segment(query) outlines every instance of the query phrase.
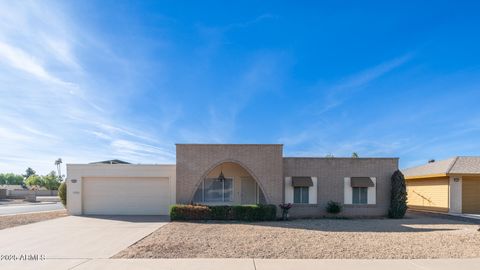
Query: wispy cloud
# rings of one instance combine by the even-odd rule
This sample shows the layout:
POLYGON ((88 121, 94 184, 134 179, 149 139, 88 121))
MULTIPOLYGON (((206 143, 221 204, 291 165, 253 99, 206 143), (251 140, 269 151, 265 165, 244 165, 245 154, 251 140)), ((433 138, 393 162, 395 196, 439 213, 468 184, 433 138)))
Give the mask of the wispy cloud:
POLYGON ((263 14, 262 14, 252 19, 243 22, 239 22, 226 25, 228 26, 223 27, 223 29, 228 30, 233 30, 239 28, 246 28, 256 24, 264 21, 278 18, 278 16, 273 14, 267 13, 263 14))
POLYGON ((413 55, 411 52, 369 68, 352 75, 348 76, 343 79, 325 87, 319 87, 318 91, 325 95, 325 102, 320 106, 323 108, 316 113, 321 114, 331 110, 339 106, 352 95, 368 86, 371 83, 395 69, 403 65, 412 59, 413 55))
MULTIPOLYGON (((12 171, 21 172, 29 165, 41 173, 54 169, 53 162, 55 158, 62 157, 66 163, 87 162, 109 158, 123 157, 132 162, 172 162, 171 146, 167 149, 162 148, 167 141, 160 143, 158 133, 154 136, 145 131, 138 131, 119 119, 115 119, 111 112, 117 109, 117 102, 113 96, 108 94, 108 89, 95 88, 99 79, 95 73, 90 71, 91 67, 79 61, 76 52, 82 50, 83 57, 92 53, 88 49, 93 49, 94 53, 105 52, 122 67, 127 64, 119 57, 98 37, 79 29, 66 13, 64 6, 51 4, 44 5, 34 1, 18 1, 10 3, 0 3, 0 88, 0 171, 12 171)), ((109 81, 113 88, 122 81, 109 81)))
POLYGON ((354 143, 333 141, 328 137, 335 129, 340 128, 337 123, 328 123, 323 120, 322 115, 339 107, 345 102, 383 76, 405 64, 412 59, 413 55, 411 52, 350 75, 345 76, 344 78, 328 85, 316 86, 313 88, 319 101, 313 101, 308 103, 304 112, 310 120, 307 127, 299 131, 290 129, 277 140, 277 142, 286 144, 290 147, 294 148, 298 146, 309 147, 308 151, 302 150, 291 153, 295 155, 324 155, 329 153, 340 155, 348 155, 352 152, 362 152, 367 155, 384 154, 392 153, 394 149, 399 149, 400 144, 396 142, 390 143, 383 143, 375 141, 354 140, 354 143), (386 151, 378 151, 373 149, 383 149, 386 151))
POLYGON ((111 147, 113 148, 113 152, 121 157, 123 157, 128 160, 136 160, 140 159, 143 160, 150 159, 150 164, 154 161, 160 161, 162 162, 169 161, 175 158, 175 154, 170 150, 159 147, 153 145, 126 140, 115 140, 111 142, 111 147))
POLYGON ((17 69, 21 70, 30 74, 41 80, 45 81, 49 83, 67 84, 61 80, 53 76, 48 72, 46 71, 44 67, 40 65, 36 59, 22 50, 18 48, 12 46, 3 42, 0 42, 0 59, 6 60, 11 66, 17 69))

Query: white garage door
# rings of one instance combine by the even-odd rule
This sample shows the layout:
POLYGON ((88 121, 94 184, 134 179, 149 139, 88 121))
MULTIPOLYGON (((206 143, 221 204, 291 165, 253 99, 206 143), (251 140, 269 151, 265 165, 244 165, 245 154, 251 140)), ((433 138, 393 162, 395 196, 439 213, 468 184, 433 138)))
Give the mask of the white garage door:
POLYGON ((112 178, 103 177, 99 178, 83 178, 83 213, 89 215, 168 215, 168 211, 170 202, 170 190, 168 178, 112 178))

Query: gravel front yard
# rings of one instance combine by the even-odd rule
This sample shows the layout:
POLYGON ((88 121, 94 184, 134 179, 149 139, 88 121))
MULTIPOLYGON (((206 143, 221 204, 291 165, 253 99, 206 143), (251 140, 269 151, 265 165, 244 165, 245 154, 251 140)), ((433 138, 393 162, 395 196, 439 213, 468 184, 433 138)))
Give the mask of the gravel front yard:
POLYGON ((467 258, 480 257, 480 234, 477 230, 480 226, 460 221, 414 214, 409 214, 408 218, 400 220, 382 219, 342 220, 336 219, 299 220, 283 222, 244 223, 224 222, 193 223, 183 222, 173 222, 161 228, 142 240, 113 257, 117 258, 282 258, 295 258, 338 259, 345 258, 368 259, 434 258, 467 258))
POLYGON ((60 217, 67 216, 66 210, 61 210, 59 211, 48 212, 40 213, 32 213, 12 215, 4 216, 0 216, 0 229, 3 229, 18 226, 45 220, 52 219, 60 217))

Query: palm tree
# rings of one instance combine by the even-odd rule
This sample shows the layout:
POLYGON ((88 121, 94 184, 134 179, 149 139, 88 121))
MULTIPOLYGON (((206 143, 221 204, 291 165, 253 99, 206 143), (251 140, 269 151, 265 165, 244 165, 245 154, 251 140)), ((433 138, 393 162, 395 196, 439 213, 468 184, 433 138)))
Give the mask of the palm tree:
POLYGON ((61 168, 62 160, 63 159, 59 158, 57 160, 56 159, 54 164, 57 166, 58 177, 61 182, 63 179, 61 173, 61 168))

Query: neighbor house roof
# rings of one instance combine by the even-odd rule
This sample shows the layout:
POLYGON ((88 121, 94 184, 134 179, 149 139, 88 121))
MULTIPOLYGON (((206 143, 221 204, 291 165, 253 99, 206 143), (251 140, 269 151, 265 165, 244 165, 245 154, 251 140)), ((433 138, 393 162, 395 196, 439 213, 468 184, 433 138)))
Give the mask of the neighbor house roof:
POLYGON ((468 157, 466 156, 459 156, 439 161, 437 161, 414 167, 403 169, 402 172, 407 178, 427 176, 444 176, 452 174, 480 174, 480 156, 473 157, 473 156, 468 157))
POLYGON ((112 159, 114 160, 109 160, 103 161, 89 163, 92 164, 131 164, 128 162, 116 159, 112 159))

